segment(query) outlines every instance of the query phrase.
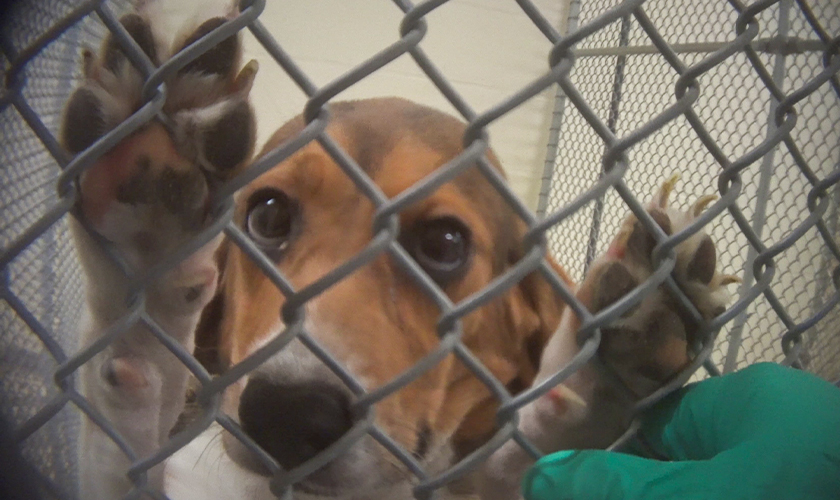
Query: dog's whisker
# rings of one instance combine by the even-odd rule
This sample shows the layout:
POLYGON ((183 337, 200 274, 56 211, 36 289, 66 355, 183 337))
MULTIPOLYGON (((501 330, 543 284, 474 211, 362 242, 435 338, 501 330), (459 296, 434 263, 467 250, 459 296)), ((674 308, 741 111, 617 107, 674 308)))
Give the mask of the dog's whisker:
MULTIPOLYGON (((207 454, 214 452, 217 448, 217 443, 220 442, 225 430, 220 428, 220 429, 216 431, 204 446, 199 454, 194 465, 194 468, 198 466, 204 459, 207 454)), ((219 453, 215 461, 220 462, 221 460, 221 453, 219 453)))

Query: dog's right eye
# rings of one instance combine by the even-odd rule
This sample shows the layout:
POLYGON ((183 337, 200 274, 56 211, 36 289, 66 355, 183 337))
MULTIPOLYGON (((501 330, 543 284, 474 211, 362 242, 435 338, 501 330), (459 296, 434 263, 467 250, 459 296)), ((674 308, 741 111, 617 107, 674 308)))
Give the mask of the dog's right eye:
POLYGON ((274 258, 287 247, 296 225, 298 210, 297 204, 282 191, 271 189, 259 191, 250 197, 245 225, 247 233, 260 248, 271 253, 274 258))
POLYGON ((462 276, 467 271, 472 251, 470 230, 462 221, 455 217, 446 216, 438 218, 422 221, 414 225, 402 238, 402 242, 405 247, 427 274, 439 284, 443 285, 462 276))

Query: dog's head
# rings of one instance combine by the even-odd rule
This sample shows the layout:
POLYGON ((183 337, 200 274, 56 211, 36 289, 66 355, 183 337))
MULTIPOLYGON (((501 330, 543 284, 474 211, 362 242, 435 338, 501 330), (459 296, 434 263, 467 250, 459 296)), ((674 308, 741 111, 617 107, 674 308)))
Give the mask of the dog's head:
MULTIPOLYGON (((238 195, 237 222, 298 291, 353 258, 372 241, 375 207, 319 144, 314 141, 257 179, 238 195)), ((440 308, 386 251, 305 303, 305 331, 356 377, 368 391, 379 388, 412 367, 439 345, 440 308)), ((524 226, 477 168, 472 168, 399 213, 399 243, 455 304, 479 292, 521 258, 524 226)), ((254 440, 288 470, 303 463, 341 437, 355 423, 354 394, 303 342, 296 339, 227 391, 225 408, 254 440)), ((423 179, 460 153, 465 124, 446 114, 399 99, 379 99, 333 104, 328 134, 349 154, 388 197, 394 197, 423 179)), ((480 380, 452 353, 422 375, 375 405, 375 423, 421 463, 433 468, 442 466, 483 442, 494 431, 494 398, 480 380)), ((513 393, 529 385, 535 374, 542 347, 557 325, 562 305, 543 279, 534 273, 500 296, 462 317, 463 343, 513 393)), ((287 299, 241 248, 229 243, 222 250, 220 294, 199 331, 199 345, 215 344, 221 362, 228 366, 240 362, 286 329, 279 313, 287 299)), ((369 435, 298 485, 303 490, 327 496, 373 491, 407 479, 405 468, 369 435)), ((305 125, 299 117, 280 128, 264 148, 268 151, 297 134, 305 125)), ((230 435, 226 441, 229 454, 246 464, 250 453, 230 435)), ((499 168, 493 153, 487 153, 491 162, 499 168)))

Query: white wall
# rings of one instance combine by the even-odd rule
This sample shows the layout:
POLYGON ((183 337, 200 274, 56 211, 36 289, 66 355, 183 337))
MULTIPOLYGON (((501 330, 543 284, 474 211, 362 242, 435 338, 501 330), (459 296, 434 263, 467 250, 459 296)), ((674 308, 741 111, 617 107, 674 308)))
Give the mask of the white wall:
MULTIPOLYGON (((481 112, 500 102, 548 69, 548 55, 551 45, 515 3, 508 0, 453 0, 427 16, 428 32, 420 46, 475 111, 481 112)), ((323 86, 397 40, 402 12, 390 2, 381 0, 288 0, 269 2, 260 20, 315 84, 323 86)), ((535 208, 544 159, 548 125, 553 104, 553 92, 547 90, 489 127, 491 143, 506 169, 514 190, 531 207, 535 208)), ((245 37, 245 57, 258 60, 260 69, 252 96, 259 120, 259 145, 284 122, 301 111, 306 101, 304 95, 253 37, 249 32, 245 37)), ((338 96, 341 100, 378 96, 400 96, 450 112, 456 112, 409 56, 403 56, 338 96)), ((541 0, 536 3, 554 26, 559 26, 565 0, 541 0)))
MULTIPOLYGON (((421 47, 473 109, 480 113, 499 103, 548 70, 549 42, 515 3, 509 0, 452 0, 427 16, 428 30, 421 47)), ((259 20, 317 86, 324 86, 399 39, 399 27, 403 14, 394 4, 386 0, 269 0, 259 20)), ((489 126, 491 144, 506 170, 514 191, 532 208, 536 206, 554 95, 551 88, 489 126)), ((245 61, 256 58, 260 66, 252 96, 258 119, 258 148, 281 125, 302 111, 306 97, 249 31, 244 30, 245 61)), ((383 96, 400 96, 455 114, 454 109, 408 55, 399 58, 339 95, 338 100, 383 96)), ((190 23, 223 13, 231 0, 153 0, 146 6, 159 12, 157 27, 161 35, 171 37, 190 23)), ((536 0, 535 4, 555 28, 565 28, 568 0, 536 0)))

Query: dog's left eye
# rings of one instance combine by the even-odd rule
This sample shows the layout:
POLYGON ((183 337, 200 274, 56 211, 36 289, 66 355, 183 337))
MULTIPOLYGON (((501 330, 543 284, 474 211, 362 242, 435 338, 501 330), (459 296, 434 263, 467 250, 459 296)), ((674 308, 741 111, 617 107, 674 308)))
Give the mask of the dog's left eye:
POLYGON ((275 253, 285 249, 293 232, 297 217, 297 204, 282 191, 272 189, 259 191, 250 197, 246 219, 246 230, 253 241, 263 249, 275 253))
POLYGON ((448 216, 422 221, 416 224, 411 228, 405 238, 404 245, 417 262, 432 279, 441 284, 446 283, 461 276, 466 270, 472 252, 470 230, 462 221, 454 217, 448 216))

